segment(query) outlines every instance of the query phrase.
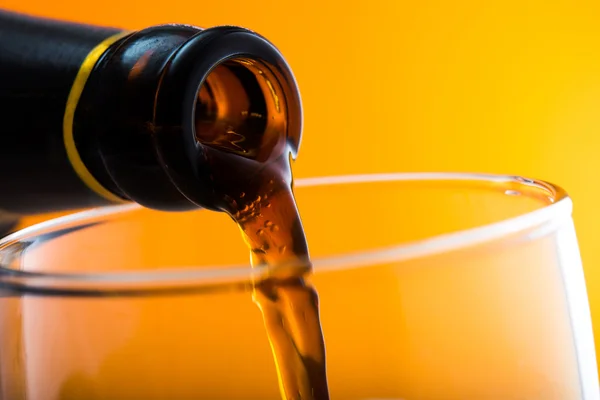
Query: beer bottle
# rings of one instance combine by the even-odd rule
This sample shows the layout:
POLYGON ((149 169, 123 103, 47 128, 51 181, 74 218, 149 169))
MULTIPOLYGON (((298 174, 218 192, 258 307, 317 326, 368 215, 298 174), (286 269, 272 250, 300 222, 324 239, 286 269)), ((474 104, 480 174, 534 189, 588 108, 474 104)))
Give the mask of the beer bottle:
POLYGON ((272 43, 257 33, 236 26, 222 26, 205 29, 187 25, 170 24, 134 31, 69 23, 0 10, 0 211, 19 215, 51 212, 130 202, 158 210, 187 210, 200 207, 219 209, 212 176, 215 168, 231 169, 225 173, 243 174, 248 163, 267 165, 280 157, 290 157, 282 149, 291 149, 291 157, 295 157, 300 143, 302 115, 299 93, 293 74, 282 55, 272 43), (216 164, 209 153, 214 150, 229 156, 231 161, 216 164))

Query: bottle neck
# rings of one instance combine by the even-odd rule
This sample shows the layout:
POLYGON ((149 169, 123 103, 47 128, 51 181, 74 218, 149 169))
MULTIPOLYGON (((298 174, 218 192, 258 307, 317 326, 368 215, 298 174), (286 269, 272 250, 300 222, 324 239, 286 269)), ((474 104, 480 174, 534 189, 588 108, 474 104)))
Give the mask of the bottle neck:
POLYGON ((4 195, 0 196, 0 209, 20 214, 34 214, 102 206, 113 203, 89 189, 76 173, 67 155, 64 137, 65 106, 82 67, 100 43, 120 32, 117 28, 99 27, 41 18, 0 10, 0 117, 2 121, 0 155, 0 186, 4 188, 4 195))
POLYGON ((164 25, 132 33, 117 39, 104 53, 90 72, 73 114, 73 142, 84 166, 99 186, 120 199, 128 199, 150 208, 165 210, 183 210, 201 207, 213 209, 222 209, 215 191, 210 154, 217 152, 251 163, 268 164, 282 157, 296 156, 301 137, 301 107, 297 86, 290 70, 278 50, 269 42, 255 33, 237 27, 221 27, 204 30, 190 26, 164 25))

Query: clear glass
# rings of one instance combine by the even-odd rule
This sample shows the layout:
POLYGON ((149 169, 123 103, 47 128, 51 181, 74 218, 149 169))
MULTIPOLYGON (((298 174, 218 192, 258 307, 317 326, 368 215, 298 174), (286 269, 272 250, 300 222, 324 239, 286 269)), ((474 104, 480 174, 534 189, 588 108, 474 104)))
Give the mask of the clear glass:
MULTIPOLYGON (((318 292, 326 346, 331 399, 538 399, 542 400, 599 399, 598 375, 586 289, 571 212, 573 204, 562 189, 547 183, 517 177, 462 174, 395 174, 298 179, 295 191, 316 269, 311 278, 318 292)), ((275 367, 259 311, 251 299, 251 287, 265 272, 248 266, 248 253, 237 229, 227 216, 212 212, 160 213, 130 205, 90 211, 29 227, 0 241, 0 390, 1 399, 53 400, 58 399, 279 399, 275 367)))

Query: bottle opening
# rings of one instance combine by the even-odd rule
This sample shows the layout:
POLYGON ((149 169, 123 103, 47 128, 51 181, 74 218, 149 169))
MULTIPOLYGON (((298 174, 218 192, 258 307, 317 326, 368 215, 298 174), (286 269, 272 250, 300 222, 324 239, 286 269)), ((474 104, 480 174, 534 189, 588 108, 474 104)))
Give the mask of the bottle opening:
POLYGON ((266 63, 248 58, 235 58, 223 62, 214 67, 201 86, 197 96, 195 108, 195 138, 203 145, 261 162, 270 158, 278 144, 285 141, 287 126, 287 112, 284 94, 280 84, 266 63))

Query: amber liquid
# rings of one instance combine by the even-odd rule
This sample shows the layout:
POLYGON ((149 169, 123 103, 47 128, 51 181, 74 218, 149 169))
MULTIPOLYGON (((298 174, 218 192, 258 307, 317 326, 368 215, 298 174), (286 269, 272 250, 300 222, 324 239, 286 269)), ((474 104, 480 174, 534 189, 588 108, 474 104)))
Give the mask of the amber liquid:
POLYGON ((261 311, 278 372, 282 397, 287 400, 306 399, 328 399, 325 363, 325 350, 319 318, 318 299, 315 289, 305 282, 304 275, 310 272, 311 267, 306 240, 290 184, 286 178, 289 174, 289 161, 283 157, 280 162, 257 173, 256 178, 245 185, 241 182, 233 186, 237 192, 228 197, 229 205, 228 212, 240 228, 251 252, 252 266, 268 266, 272 278, 258 282, 254 288, 253 299, 261 311))
POLYGON ((252 267, 268 267, 269 278, 256 283, 253 289, 253 300, 261 311, 276 365, 282 397, 287 400, 311 399, 324 400, 329 398, 326 375, 325 350, 319 315, 318 297, 315 289, 304 280, 311 268, 307 243, 293 193, 290 160, 295 150, 280 130, 285 118, 284 109, 272 103, 278 98, 253 100, 250 93, 265 92, 265 85, 276 95, 275 82, 265 69, 250 61, 239 60, 219 67, 209 77, 199 93, 196 130, 198 138, 205 148, 200 162, 208 171, 214 194, 214 206, 230 215, 239 227, 251 253, 252 267))
POLYGON ((304 234, 291 189, 281 177, 281 171, 274 168, 263 174, 267 183, 266 187, 261 187, 257 195, 249 197, 246 201, 239 199, 238 211, 232 215, 240 227, 252 253, 252 266, 268 265, 272 272, 272 277, 257 284, 254 289, 253 300, 261 310, 278 371, 281 391, 283 399, 328 399, 325 363, 325 350, 319 318, 318 297, 315 289, 306 283, 303 275, 310 271, 310 263, 304 234))

